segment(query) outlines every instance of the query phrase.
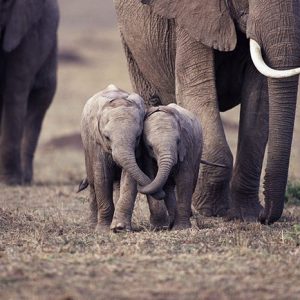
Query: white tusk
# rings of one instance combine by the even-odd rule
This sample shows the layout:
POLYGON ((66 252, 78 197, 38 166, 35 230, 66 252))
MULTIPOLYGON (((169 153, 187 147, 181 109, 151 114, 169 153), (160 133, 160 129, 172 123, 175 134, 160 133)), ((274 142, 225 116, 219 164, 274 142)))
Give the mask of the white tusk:
POLYGON ((285 78, 294 76, 300 74, 300 68, 298 68, 287 70, 277 70, 273 69, 266 65, 266 64, 263 59, 260 46, 255 40, 251 39, 250 40, 250 52, 252 60, 255 66, 259 72, 263 75, 267 77, 274 78, 285 78))

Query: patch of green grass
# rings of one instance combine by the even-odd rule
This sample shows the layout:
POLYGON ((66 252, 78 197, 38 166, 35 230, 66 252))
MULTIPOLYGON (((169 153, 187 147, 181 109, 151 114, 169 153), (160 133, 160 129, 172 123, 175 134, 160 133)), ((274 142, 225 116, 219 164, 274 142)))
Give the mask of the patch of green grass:
POLYGON ((291 241, 294 242, 297 247, 300 246, 300 224, 295 224, 292 226, 292 230, 287 233, 286 235, 286 239, 291 241))
POLYGON ((285 201, 289 204, 291 205, 295 205, 300 206, 300 182, 298 181, 289 181, 287 185, 285 197, 285 201))

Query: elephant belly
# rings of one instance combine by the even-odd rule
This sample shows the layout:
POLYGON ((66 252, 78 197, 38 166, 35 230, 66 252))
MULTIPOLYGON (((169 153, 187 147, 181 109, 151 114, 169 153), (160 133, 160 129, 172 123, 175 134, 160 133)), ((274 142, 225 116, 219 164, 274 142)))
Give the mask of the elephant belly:
POLYGON ((251 61, 249 50, 249 45, 248 41, 243 33, 238 32, 238 41, 237 46, 235 50, 231 52, 224 52, 214 51, 215 63, 216 84, 217 90, 218 99, 219 107, 220 111, 226 111, 232 108, 241 103, 241 96, 244 82, 245 78, 245 73, 247 66, 251 61))
POLYGON ((133 0, 127 1, 115 1, 116 9, 121 32, 125 42, 129 49, 143 76, 158 92, 163 104, 167 104, 175 101, 175 77, 174 73, 175 57, 175 49, 174 22, 152 14, 148 6, 142 5, 139 1, 133 0))

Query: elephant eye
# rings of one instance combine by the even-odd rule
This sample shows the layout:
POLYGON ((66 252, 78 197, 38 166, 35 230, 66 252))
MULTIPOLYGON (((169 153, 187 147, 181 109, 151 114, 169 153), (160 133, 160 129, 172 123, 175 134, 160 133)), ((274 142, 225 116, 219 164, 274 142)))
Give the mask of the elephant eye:
POLYGON ((104 135, 105 140, 108 142, 110 142, 110 137, 108 135, 104 135))

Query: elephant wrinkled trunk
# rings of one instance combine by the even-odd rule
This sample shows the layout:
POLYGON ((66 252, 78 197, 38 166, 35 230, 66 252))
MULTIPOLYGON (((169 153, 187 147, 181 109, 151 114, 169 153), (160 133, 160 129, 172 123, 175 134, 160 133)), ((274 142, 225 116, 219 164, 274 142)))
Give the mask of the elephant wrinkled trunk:
MULTIPOLYGON (((144 186, 148 185, 151 181, 149 177, 141 170, 136 161, 135 155, 133 150, 131 151, 127 151, 120 153, 119 150, 117 155, 114 151, 112 153, 114 161, 115 161, 124 169, 128 172, 131 176, 139 185, 144 186)), ((155 193, 153 193, 153 197, 159 200, 164 198, 165 194, 162 190, 159 190, 155 193)))
POLYGON ((259 44, 254 40, 250 38, 250 51, 252 60, 255 66, 260 73, 265 76, 271 78, 286 78, 294 76, 300 74, 300 67, 286 70, 276 70, 272 68, 269 67, 265 62, 262 56, 261 48, 259 44))
MULTIPOLYGON (((256 16, 255 29, 250 36, 259 41, 260 45, 251 42, 256 48, 255 52, 261 55, 260 59, 262 63, 262 68, 267 72, 264 75, 268 76, 269 108, 269 124, 268 143, 267 162, 264 183, 265 208, 260 217, 261 222, 269 224, 275 222, 281 217, 284 205, 284 198, 288 174, 289 162, 293 135, 295 114, 297 98, 299 66, 300 66, 300 16, 298 12, 300 7, 298 3, 294 6, 288 1, 272 1, 269 8, 263 11, 256 10, 257 14, 256 16), (266 64, 262 61, 262 56, 260 47, 261 45, 263 54, 266 64), (276 23, 272 14, 276 9, 276 23)), ((256 1, 254 9, 259 7, 259 1, 256 1)))
POLYGON ((155 193, 164 187, 165 183, 166 183, 172 168, 176 163, 176 160, 172 157, 174 156, 166 155, 162 155, 159 160, 158 163, 158 171, 156 176, 154 180, 149 184, 145 186, 139 187, 139 192, 140 192, 144 194, 151 194, 155 193))
POLYGON ((133 149, 132 151, 124 151, 122 152, 118 150, 118 153, 116 153, 113 148, 112 153, 113 159, 124 169, 128 171, 131 176, 140 184, 143 185, 148 184, 150 180, 148 176, 140 169, 136 161, 136 160, 133 149))
POLYGON ((268 154, 265 179, 264 182, 265 207, 264 211, 260 217, 261 221, 268 224, 275 222, 281 217, 284 205, 284 198, 288 174, 289 163, 295 115, 298 84, 298 76, 293 77, 285 80, 271 79, 268 80, 270 101, 269 105, 270 109, 269 114, 269 137, 268 154))

